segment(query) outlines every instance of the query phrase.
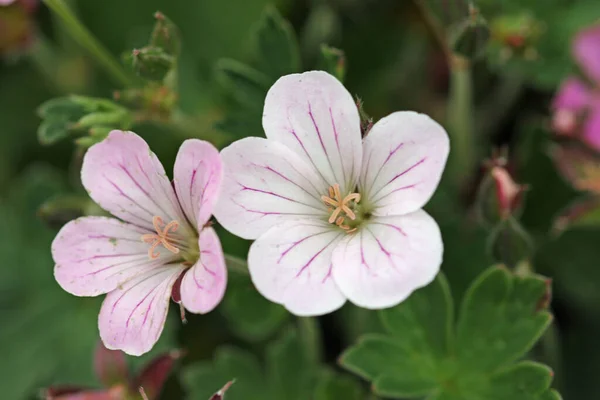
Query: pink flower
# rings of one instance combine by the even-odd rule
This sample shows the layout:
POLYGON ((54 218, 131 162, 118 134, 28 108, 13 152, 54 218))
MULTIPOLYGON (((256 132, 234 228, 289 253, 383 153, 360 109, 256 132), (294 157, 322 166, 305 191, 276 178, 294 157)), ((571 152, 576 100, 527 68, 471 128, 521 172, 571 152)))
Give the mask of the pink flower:
POLYGON ((559 133, 567 135, 580 135, 587 144, 600 151, 600 25, 595 25, 580 32, 575 39, 573 47, 573 55, 591 85, 577 77, 570 77, 564 81, 553 101, 552 107, 554 111, 553 120, 553 129, 559 133))
POLYGON ((160 162, 144 140, 132 132, 112 131, 104 141, 91 147, 85 155, 81 172, 82 182, 92 199, 117 218, 95 217, 84 217, 70 222, 63 227, 52 244, 52 252, 55 263, 55 278, 64 290, 78 296, 95 296, 107 293, 99 315, 99 333, 107 348, 121 350, 132 355, 140 355, 150 350, 159 338, 163 328, 171 295, 191 313, 206 313, 215 308, 222 298, 226 284, 226 269, 219 239, 214 230, 206 226, 219 191, 222 173, 221 161, 217 150, 209 143, 198 140, 187 140, 181 146, 174 167, 173 187, 160 162))
POLYGON ((263 124, 267 139, 253 137, 239 140, 222 151, 225 172, 221 197, 215 211, 218 221, 231 232, 246 239, 256 239, 249 252, 248 261, 251 277, 259 292, 269 300, 281 304, 296 315, 321 315, 338 309, 348 300, 360 306, 373 309, 389 307, 401 302, 416 289, 428 284, 437 274, 442 259, 443 245, 438 225, 422 208, 438 185, 449 151, 449 140, 443 128, 427 116, 412 112, 396 112, 374 124, 365 140, 361 139, 359 114, 352 97, 339 81, 325 72, 314 71, 281 77, 268 92, 265 102, 263 124))

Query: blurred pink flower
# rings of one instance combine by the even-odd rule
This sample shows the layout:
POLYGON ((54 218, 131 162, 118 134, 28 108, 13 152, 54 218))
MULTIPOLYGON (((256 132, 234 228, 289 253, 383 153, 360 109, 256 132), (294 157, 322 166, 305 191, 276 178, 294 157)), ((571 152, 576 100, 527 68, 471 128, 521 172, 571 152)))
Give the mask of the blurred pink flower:
POLYGON ((11 4, 17 0, 0 0, 0 6, 6 6, 11 4))
POLYGON ((401 302, 416 289, 428 284, 437 275, 442 259, 443 245, 438 225, 422 208, 434 192, 442 175, 449 150, 448 136, 442 127, 427 116, 413 112, 396 112, 377 122, 363 141, 361 137, 359 112, 351 95, 338 80, 325 72, 313 71, 281 77, 268 92, 264 105, 263 124, 267 139, 253 137, 239 140, 222 151, 225 172, 222 193, 214 213, 218 220, 230 232, 247 239, 256 239, 249 252, 248 261, 251 277, 259 292, 269 300, 281 304, 296 315, 321 315, 338 309, 348 300, 360 306, 373 309, 389 307, 401 302))
POLYGON ((65 224, 52 243, 52 252, 55 263, 55 278, 64 290, 78 296, 95 296, 107 293, 99 315, 100 336, 107 348, 121 350, 132 355, 140 355, 150 350, 159 338, 164 326, 171 295, 191 313, 205 313, 214 309, 223 297, 227 276, 224 258, 219 239, 214 230, 206 226, 219 191, 222 171, 219 153, 210 143, 194 139, 185 141, 180 148, 174 167, 173 187, 160 162, 144 140, 133 132, 112 131, 104 141, 91 147, 85 155, 81 173, 82 182, 93 200, 119 219, 103 217, 83 217, 65 224))
POLYGON ((75 386, 56 386, 46 389, 44 394, 45 400, 123 400, 135 398, 139 398, 140 387, 148 400, 154 400, 158 397, 175 363, 183 354, 179 351, 173 351, 157 356, 151 361, 134 377, 129 376, 125 357, 123 352, 106 349, 100 342, 95 352, 94 367, 97 376, 103 385, 105 389, 93 389, 75 386))
POLYGON ((573 46, 573 55, 580 67, 587 80, 583 80, 578 77, 569 77, 564 81, 554 99, 552 107, 554 112, 553 119, 553 127, 558 133, 573 136, 581 136, 582 140, 595 149, 600 151, 600 24, 588 28, 582 31, 576 36, 573 46))

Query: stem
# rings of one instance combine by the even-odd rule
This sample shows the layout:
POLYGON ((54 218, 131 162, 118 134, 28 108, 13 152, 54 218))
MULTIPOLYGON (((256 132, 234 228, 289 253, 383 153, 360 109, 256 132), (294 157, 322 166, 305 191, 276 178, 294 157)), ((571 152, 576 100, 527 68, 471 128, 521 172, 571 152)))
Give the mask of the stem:
POLYGON ((100 65, 102 65, 111 76, 122 85, 127 86, 132 84, 133 79, 112 56, 108 51, 78 19, 63 0, 43 0, 46 5, 61 19, 66 29, 72 36, 74 40, 78 42, 81 46, 87 49, 100 65))
POLYGON ((245 275, 249 275, 247 262, 237 257, 225 253, 225 260, 228 270, 241 274, 245 275))
POLYGON ((462 57, 454 55, 449 59, 450 69, 450 92, 448 106, 448 125, 452 141, 451 172, 457 184, 464 181, 465 177, 470 175, 476 162, 476 150, 474 132, 473 87, 472 81, 471 66, 468 60, 462 57))
POLYGON ((312 364, 317 364, 321 359, 322 350, 321 347, 321 333, 317 321, 314 317, 299 317, 298 320, 299 331, 301 340, 303 341, 309 357, 312 364))

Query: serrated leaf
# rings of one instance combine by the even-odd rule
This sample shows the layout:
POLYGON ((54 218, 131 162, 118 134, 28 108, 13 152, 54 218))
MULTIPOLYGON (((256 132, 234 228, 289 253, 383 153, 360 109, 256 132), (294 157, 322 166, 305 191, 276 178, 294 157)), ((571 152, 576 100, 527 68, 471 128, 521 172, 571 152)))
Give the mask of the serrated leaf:
POLYGON ((341 365, 372 382, 373 391, 382 397, 423 398, 430 400, 536 400, 548 392, 552 374, 548 367, 530 362, 512 363, 530 349, 549 324, 552 316, 544 309, 548 306, 549 298, 547 281, 537 276, 517 277, 505 269, 493 268, 483 273, 472 285, 465 296, 455 333, 453 329, 452 300, 445 278, 441 274, 429 285, 415 292, 409 299, 397 306, 379 312, 388 334, 365 335, 359 342, 344 353, 340 361, 341 365))
POLYGON ((482 274, 472 285, 463 302, 457 326, 457 339, 456 348, 462 367, 472 370, 490 371, 516 360, 531 348, 551 322, 552 316, 545 309, 549 300, 549 281, 538 277, 529 277, 525 278, 514 276, 505 268, 493 268, 482 274), (543 300, 547 304, 540 304, 543 300))
POLYGON ((217 62, 216 69, 217 77, 222 84, 239 103, 248 107, 260 110, 262 108, 267 91, 270 86, 270 80, 263 74, 247 65, 232 59, 222 59, 217 62))
POLYGON ((282 326, 283 322, 288 318, 289 314, 283 307, 267 300, 257 292, 248 276, 232 275, 228 284, 229 289, 227 292, 222 304, 222 311, 228 322, 230 327, 236 335, 251 341, 260 341, 272 336, 277 329, 282 326))
POLYGON ((260 21, 255 29, 254 37, 256 45, 256 53, 258 69, 269 77, 273 82, 281 76, 300 71, 300 55, 298 43, 295 33, 290 25, 274 7, 267 7, 260 21))

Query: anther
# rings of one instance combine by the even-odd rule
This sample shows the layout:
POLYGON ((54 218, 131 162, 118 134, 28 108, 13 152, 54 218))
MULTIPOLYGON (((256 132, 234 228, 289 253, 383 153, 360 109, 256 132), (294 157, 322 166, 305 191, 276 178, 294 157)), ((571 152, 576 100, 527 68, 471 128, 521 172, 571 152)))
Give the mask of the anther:
POLYGON ((174 220, 170 222, 163 228, 164 222, 162 218, 158 216, 154 216, 152 221, 156 232, 155 234, 146 234, 142 235, 141 240, 146 243, 151 245, 148 254, 151 259, 155 259, 159 257, 160 253, 155 251, 158 246, 161 245, 172 253, 177 254, 181 250, 172 244, 173 238, 168 235, 174 232, 179 228, 179 223, 174 220))

